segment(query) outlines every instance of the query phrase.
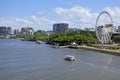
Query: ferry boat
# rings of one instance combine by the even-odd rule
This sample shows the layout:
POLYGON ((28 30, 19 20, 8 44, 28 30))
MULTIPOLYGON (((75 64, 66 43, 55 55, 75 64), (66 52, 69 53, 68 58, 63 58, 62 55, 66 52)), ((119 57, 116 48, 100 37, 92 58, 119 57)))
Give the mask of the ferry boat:
POLYGON ((70 55, 66 55, 64 58, 64 60, 71 61, 75 61, 75 57, 70 55))

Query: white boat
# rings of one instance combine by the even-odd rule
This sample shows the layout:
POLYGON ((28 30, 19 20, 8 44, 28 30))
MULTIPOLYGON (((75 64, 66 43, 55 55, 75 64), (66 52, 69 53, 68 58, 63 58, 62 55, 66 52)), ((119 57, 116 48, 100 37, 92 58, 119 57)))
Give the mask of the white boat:
POLYGON ((75 61, 75 57, 70 55, 66 55, 64 58, 64 60, 71 61, 75 61))

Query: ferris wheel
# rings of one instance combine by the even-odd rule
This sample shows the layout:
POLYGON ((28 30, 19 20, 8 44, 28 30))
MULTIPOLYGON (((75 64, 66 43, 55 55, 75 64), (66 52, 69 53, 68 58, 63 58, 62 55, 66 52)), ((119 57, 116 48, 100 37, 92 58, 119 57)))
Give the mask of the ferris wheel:
MULTIPOLYGON (((107 28, 105 23, 101 25, 98 25, 99 18, 102 16, 100 15, 107 14, 110 19, 110 23, 108 24, 113 24, 113 21, 111 16, 108 12, 104 11, 102 12, 101 12, 97 18, 96 23, 95 27, 96 26, 95 28, 97 37, 97 39, 98 39, 100 43, 105 44, 107 44, 112 43, 111 36, 111 34, 109 32, 108 28, 107 28)), ((112 27, 113 27, 113 26, 112 25, 112 27)))

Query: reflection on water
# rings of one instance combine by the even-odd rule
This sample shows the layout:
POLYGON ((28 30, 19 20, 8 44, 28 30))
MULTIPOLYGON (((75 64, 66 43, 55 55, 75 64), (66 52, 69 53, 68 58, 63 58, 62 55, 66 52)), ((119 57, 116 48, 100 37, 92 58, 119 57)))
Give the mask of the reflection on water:
POLYGON ((91 51, 87 50, 83 50, 77 49, 79 50, 63 48, 57 49, 53 48, 49 45, 43 44, 37 44, 34 42, 23 41, 11 39, 1 39, 0 42, 0 80, 120 80, 120 57, 118 56, 111 55, 98 52, 91 51), (74 62, 65 61, 64 58, 65 55, 72 55, 76 57, 76 61, 74 62))

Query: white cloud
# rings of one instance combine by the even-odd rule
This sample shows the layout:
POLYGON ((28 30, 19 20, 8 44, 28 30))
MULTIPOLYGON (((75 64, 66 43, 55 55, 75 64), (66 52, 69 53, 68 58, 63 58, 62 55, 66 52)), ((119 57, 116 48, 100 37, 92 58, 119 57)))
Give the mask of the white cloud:
POLYGON ((47 13, 44 11, 38 11, 37 14, 42 15, 47 13))
POLYGON ((74 7, 73 7, 69 9, 60 8, 56 8, 55 11, 61 19, 62 20, 64 20, 65 22, 65 20, 69 22, 73 27, 80 27, 78 28, 87 27, 94 27, 95 20, 96 18, 96 14, 95 13, 91 13, 90 9, 81 7, 80 6, 76 6, 74 7))
POLYGON ((29 26, 34 28, 36 30, 40 29, 43 30, 51 30, 51 27, 53 23, 52 22, 52 21, 46 18, 33 16, 28 17, 30 18, 0 18, 0 26, 9 26, 14 28, 14 29, 18 28, 16 29, 21 29, 21 27, 25 27, 29 26))
POLYGON ((120 7, 108 7, 103 10, 105 10, 109 12, 112 16, 112 17, 117 18, 119 16, 120 16, 119 12, 120 14, 120 7))
POLYGON ((104 9, 106 11, 110 13, 112 17, 114 25, 118 26, 119 24, 120 26, 120 7, 108 7, 104 9))
MULTIPOLYGON (((75 6, 71 8, 63 8, 61 7, 53 9, 55 10, 51 13, 49 13, 44 11, 40 11, 39 14, 30 16, 31 17, 17 18, 0 18, 0 26, 11 26, 11 27, 20 29, 22 27, 30 26, 34 28, 36 30, 40 29, 43 30, 51 30, 52 28, 52 24, 58 22, 65 22, 69 23, 71 28, 80 28, 91 27, 95 27, 95 25, 96 19, 99 14, 100 13, 93 13, 89 8, 85 8, 80 6, 75 6)), ((111 15, 115 24, 115 25, 119 25, 120 19, 120 8, 118 7, 108 7, 104 9, 102 9, 108 11, 111 15)), ((102 10, 101 11, 102 13, 102 10)))
MULTIPOLYGON (((69 24, 72 26, 70 27, 77 27, 81 28, 90 27, 95 27, 95 25, 97 17, 100 13, 92 13, 92 11, 90 9, 79 6, 75 6, 73 7, 68 9, 59 7, 60 8, 56 8, 55 11, 61 20, 61 21, 65 21, 70 23, 69 24)), ((105 9, 101 10, 102 13, 102 11, 106 11, 110 13, 112 17, 115 27, 116 26, 120 25, 120 13, 119 15, 120 11, 120 8, 118 7, 106 7, 108 8, 103 8, 105 9)), ((98 24, 103 24, 110 23, 111 21, 108 15, 104 14, 101 16, 100 15, 99 21, 100 23, 98 24)))

